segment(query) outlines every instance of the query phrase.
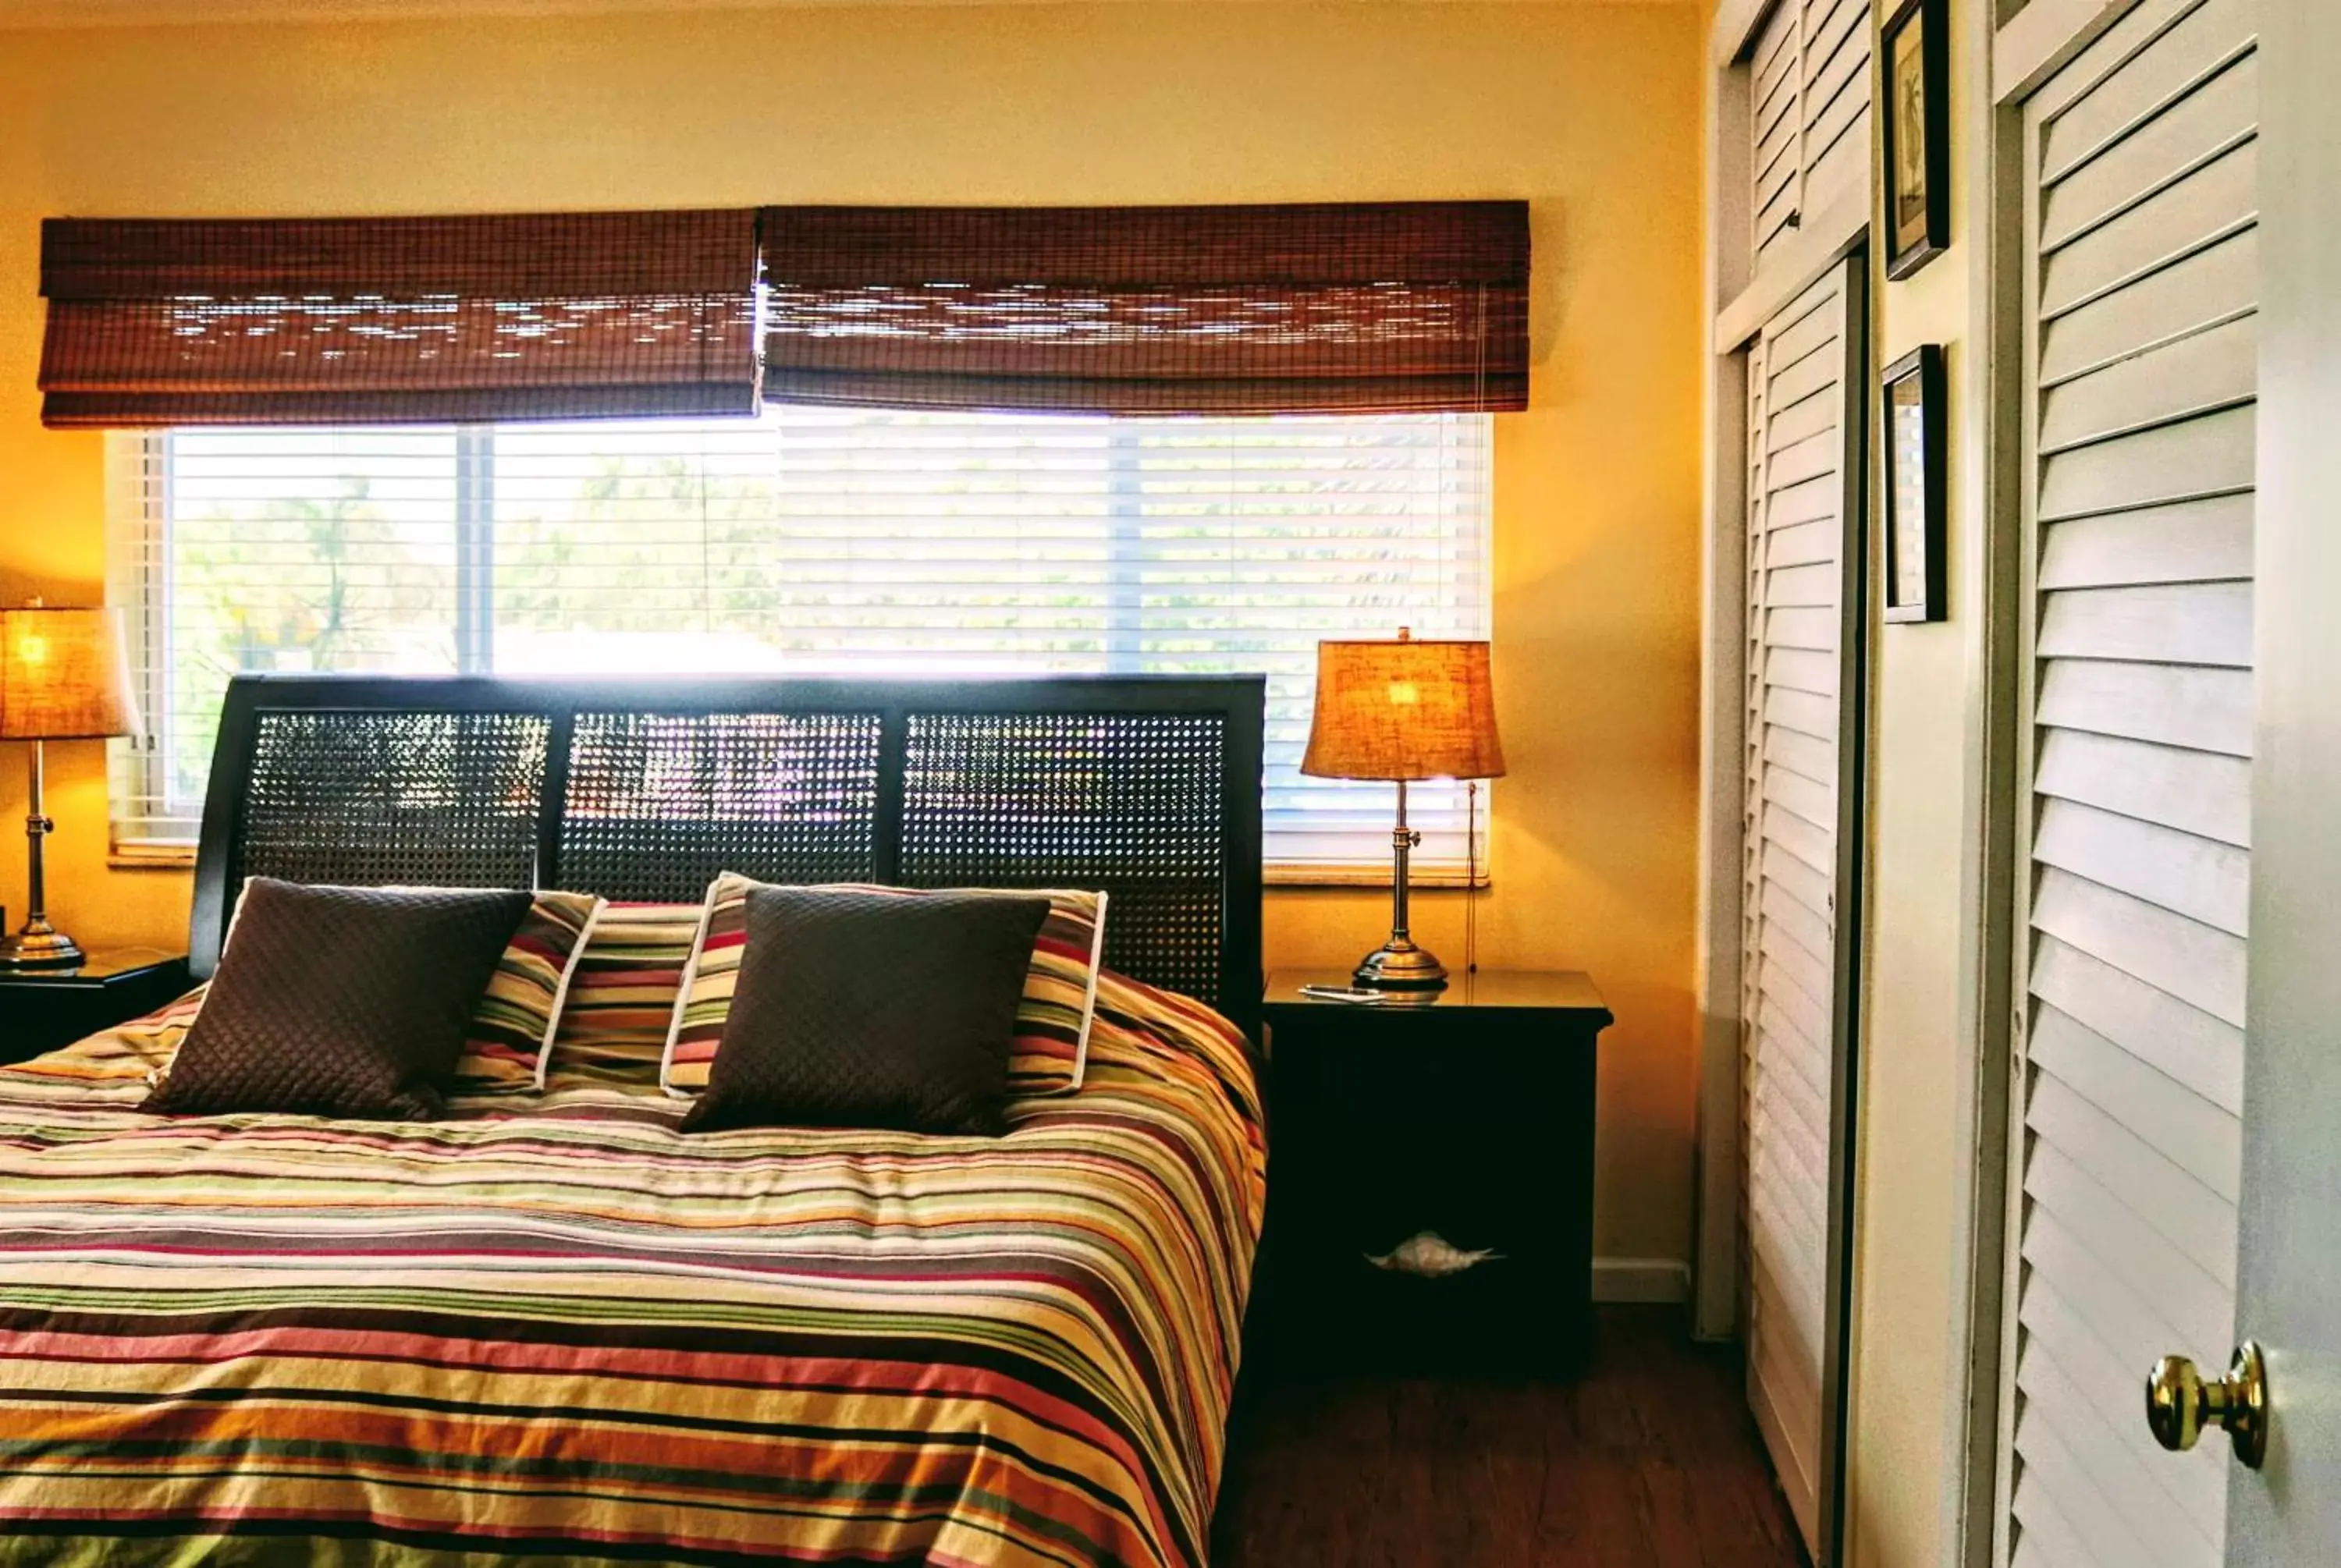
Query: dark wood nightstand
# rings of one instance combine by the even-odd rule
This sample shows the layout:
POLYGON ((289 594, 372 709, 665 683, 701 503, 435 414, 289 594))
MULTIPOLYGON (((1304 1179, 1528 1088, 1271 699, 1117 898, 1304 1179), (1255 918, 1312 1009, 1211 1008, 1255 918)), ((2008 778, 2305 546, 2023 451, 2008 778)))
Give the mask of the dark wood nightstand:
POLYGON ((1347 985, 1346 973, 1287 971, 1270 975, 1263 1007, 1269 1038, 1269 1216, 1261 1253, 1261 1348, 1287 1367, 1531 1376, 1574 1371, 1589 1348, 1597 1036, 1613 1018, 1588 978, 1575 972, 1479 971, 1425 1001, 1361 1005, 1306 997, 1303 984, 1347 985))
POLYGON ((143 948, 122 948, 92 952, 86 964, 73 969, 0 970, 0 1062, 19 1061, 150 1012, 190 988, 185 956, 143 948))

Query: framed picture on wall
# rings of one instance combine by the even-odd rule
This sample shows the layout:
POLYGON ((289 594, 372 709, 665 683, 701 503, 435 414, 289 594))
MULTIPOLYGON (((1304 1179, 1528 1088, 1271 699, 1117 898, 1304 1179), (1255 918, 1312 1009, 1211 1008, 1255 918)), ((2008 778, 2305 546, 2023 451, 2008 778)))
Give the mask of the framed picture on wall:
POLYGON ((1883 374, 1881 419, 1887 485, 1885 494, 1883 620, 1889 622, 1942 621, 1947 615, 1945 513, 1947 504, 1944 362, 1941 347, 1928 344, 1894 362, 1883 374))
POLYGON ((1882 31, 1886 96, 1883 134, 1885 181, 1885 224, 1888 244, 1888 277, 1898 280, 1909 276, 1947 248, 1949 242, 1948 0, 1903 0, 1882 31))

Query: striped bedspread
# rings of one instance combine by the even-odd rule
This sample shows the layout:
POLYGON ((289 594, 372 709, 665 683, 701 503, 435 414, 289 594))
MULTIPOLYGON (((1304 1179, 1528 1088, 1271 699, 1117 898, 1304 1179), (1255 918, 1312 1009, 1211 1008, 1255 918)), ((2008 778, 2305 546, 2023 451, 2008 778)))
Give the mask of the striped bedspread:
POLYGON ((682 1137, 648 1061, 609 1049, 557 1055, 548 1088, 457 1099, 446 1122, 389 1126, 264 1115, 165 1121, 130 1110, 179 1031, 167 1015, 0 1073, 0 1563, 455 1563, 501 1561, 1193 1564, 1202 1563, 1263 1190, 1264 1156, 1252 1079, 1237 1034, 1199 1005, 1109 977, 1081 1093, 1021 1103, 1002 1139, 769 1129, 682 1137))

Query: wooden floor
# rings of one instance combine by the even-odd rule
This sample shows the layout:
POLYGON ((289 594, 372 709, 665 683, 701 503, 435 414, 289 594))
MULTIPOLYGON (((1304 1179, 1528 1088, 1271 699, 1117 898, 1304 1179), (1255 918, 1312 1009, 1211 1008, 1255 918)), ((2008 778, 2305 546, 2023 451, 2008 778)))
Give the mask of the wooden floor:
POLYGON ((1214 1568, 1798 1568, 1806 1558, 1743 1402, 1738 1359, 1731 1348, 1693 1345, 1674 1307, 1602 1307, 1594 1364, 1580 1382, 1526 1386, 1385 1379, 1246 1390, 1214 1532, 1214 1568))

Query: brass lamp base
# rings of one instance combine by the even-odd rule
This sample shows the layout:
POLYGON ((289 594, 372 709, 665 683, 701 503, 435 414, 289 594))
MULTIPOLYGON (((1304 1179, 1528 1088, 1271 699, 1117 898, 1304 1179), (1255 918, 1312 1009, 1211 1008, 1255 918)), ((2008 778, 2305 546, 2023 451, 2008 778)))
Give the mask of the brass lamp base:
POLYGON ((1449 985, 1448 969, 1435 956, 1404 938, 1394 938, 1392 941, 1365 957, 1354 971, 1353 983, 1360 988, 1390 991, 1437 992, 1449 985))
POLYGON ((20 931, 0 938, 0 970, 44 969, 77 968, 87 960, 85 952, 70 936, 55 930, 46 920, 35 917, 20 931))
POLYGON ((44 843, 55 827, 45 809, 45 748, 42 739, 35 739, 29 748, 28 814, 25 823, 28 843, 28 912, 24 926, 15 932, 0 939, 0 971, 78 968, 85 962, 85 955, 71 937, 57 931, 46 917, 44 843))

